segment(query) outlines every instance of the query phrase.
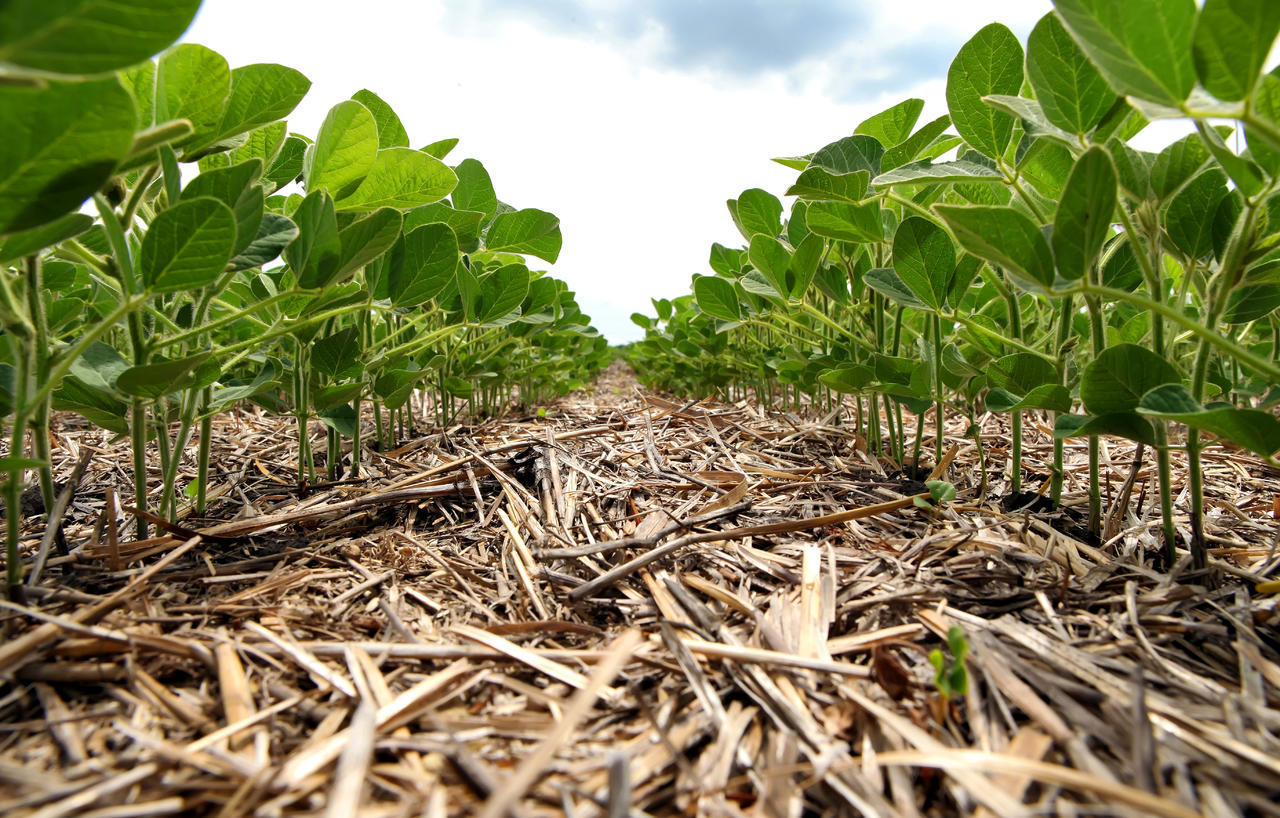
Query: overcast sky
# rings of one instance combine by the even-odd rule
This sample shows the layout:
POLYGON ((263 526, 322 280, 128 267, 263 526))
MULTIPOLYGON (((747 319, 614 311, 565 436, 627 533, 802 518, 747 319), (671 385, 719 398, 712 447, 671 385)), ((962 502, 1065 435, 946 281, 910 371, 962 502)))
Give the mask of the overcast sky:
POLYGON ((553 273, 568 282, 596 327, 616 344, 642 335, 628 318, 635 311, 652 312, 649 297, 672 297, 688 292, 691 273, 706 273, 711 242, 741 246, 724 202, 753 186, 781 195, 796 175, 769 158, 805 154, 849 134, 862 119, 911 96, 927 101, 921 123, 945 113, 945 76, 951 57, 972 34, 992 20, 1006 23, 1023 41, 1036 21, 1051 8, 1050 0, 672 0, 347 0, 207 0, 186 39, 219 50, 233 66, 272 61, 296 68, 313 80, 311 92, 289 120, 290 129, 313 137, 328 108, 362 88, 373 90, 397 110, 415 147, 453 136, 462 140, 447 162, 474 156, 488 168, 500 199, 514 206, 546 209, 560 216, 565 245, 553 273))

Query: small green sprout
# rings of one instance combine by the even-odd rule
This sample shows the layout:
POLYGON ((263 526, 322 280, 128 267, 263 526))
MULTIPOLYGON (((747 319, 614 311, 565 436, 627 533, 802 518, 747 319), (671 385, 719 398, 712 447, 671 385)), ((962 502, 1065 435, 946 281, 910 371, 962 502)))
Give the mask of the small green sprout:
POLYGON ((919 508, 930 509, 935 508, 935 504, 940 504, 954 500, 957 495, 956 487, 951 482, 940 480, 932 480, 925 484, 929 491, 929 499, 917 495, 913 500, 913 504, 919 508))
POLYGON ((929 660, 935 669, 935 685, 944 700, 950 700, 953 696, 964 695, 968 692, 968 679, 965 661, 969 650, 963 630, 958 626, 953 626, 948 630, 947 640, 953 660, 949 669, 945 657, 940 649, 931 650, 929 660))

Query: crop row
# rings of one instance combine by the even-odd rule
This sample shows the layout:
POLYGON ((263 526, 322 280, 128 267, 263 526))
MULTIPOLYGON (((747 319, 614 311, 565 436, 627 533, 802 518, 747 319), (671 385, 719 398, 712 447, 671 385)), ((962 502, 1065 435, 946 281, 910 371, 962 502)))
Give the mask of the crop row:
POLYGON ((289 131, 285 121, 311 86, 298 71, 271 63, 230 68, 222 56, 198 44, 171 45, 198 11, 199 0, 149 0, 122 5, 18 2, 0 15, 0 271, 0 405, 11 440, 4 462, 9 588, 15 594, 21 581, 19 498, 28 469, 37 472, 46 510, 54 506, 49 427, 51 409, 66 409, 131 440, 136 507, 173 518, 188 498, 203 513, 207 498, 212 417, 239 402, 252 401, 297 421, 300 484, 317 480, 308 423, 318 417, 328 429, 327 469, 334 476, 344 438, 352 439, 351 474, 360 471, 362 405, 372 404, 379 441, 388 444, 414 390, 428 389, 444 422, 462 399, 481 412, 506 403, 515 389, 527 400, 543 399, 589 380, 612 356, 562 281, 529 268, 529 258, 554 263, 562 247, 559 219, 545 210, 514 208, 500 201, 482 163, 445 161, 458 140, 445 139, 416 150, 391 106, 367 90, 331 107, 314 138, 289 131), (179 486, 180 461, 195 439, 198 474, 190 486, 179 486), (147 483, 149 445, 158 459, 159 487, 147 483))
POLYGON ((1280 26, 1280 4, 1268 0, 1110 0, 1055 0, 1055 11, 1040 19, 1025 44, 1000 23, 986 26, 962 47, 947 72, 947 115, 920 125, 924 101, 911 98, 862 122, 853 133, 809 155, 774 160, 797 171, 789 212, 770 192, 751 188, 727 204, 746 246, 712 246, 709 275, 694 276, 691 295, 653 301, 656 314, 632 316, 647 333, 628 353, 643 380, 683 392, 748 388, 765 397, 831 401, 833 392, 854 394, 870 444, 902 464, 919 462, 925 412, 933 412, 935 458, 943 458, 943 417, 949 409, 969 418, 968 434, 977 440, 986 492, 986 465, 977 417, 984 410, 1011 415, 1011 489, 1020 491, 1023 414, 1047 413, 1056 439, 1049 496, 1061 500, 1064 437, 1087 436, 1090 456, 1089 528, 1102 531, 1098 436, 1111 433, 1153 448, 1157 457, 1166 563, 1177 556, 1169 450, 1181 445, 1189 461, 1191 555, 1204 565, 1202 452, 1207 434, 1232 441, 1275 464, 1280 425, 1272 409, 1280 396, 1280 72, 1263 70, 1280 26), (1154 119, 1188 121, 1191 132, 1154 154, 1130 143, 1154 119), (916 414, 914 456, 908 459, 903 407, 916 414))

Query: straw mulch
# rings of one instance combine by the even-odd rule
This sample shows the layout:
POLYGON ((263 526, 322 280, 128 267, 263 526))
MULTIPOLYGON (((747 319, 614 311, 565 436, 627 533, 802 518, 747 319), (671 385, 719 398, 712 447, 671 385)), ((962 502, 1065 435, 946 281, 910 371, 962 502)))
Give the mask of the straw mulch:
MULTIPOLYGON (((1158 515, 1150 456, 1129 483, 1132 447, 1106 441, 1112 538, 1094 548, 1075 535, 1086 473, 1084 447, 1069 446, 1068 509, 1048 514, 997 510, 1004 479, 995 475, 988 500, 976 497, 975 449, 958 418, 949 473, 961 495, 940 511, 912 505, 923 485, 892 476, 837 419, 644 395, 617 369, 591 393, 574 395, 548 409, 416 438, 388 454, 368 453, 368 476, 301 493, 293 484, 290 422, 244 411, 217 420, 215 520, 184 519, 165 536, 135 543, 133 517, 103 499, 129 485, 127 450, 67 416, 55 431, 59 479, 86 464, 65 517, 71 556, 50 555, 25 605, 4 603, 0 671, 0 816, 252 816, 639 815, 1280 815, 1280 654, 1275 510, 1280 480, 1249 456, 1216 444, 1207 451, 1213 555, 1209 573, 1153 571, 1158 515), (954 661, 944 636, 958 624, 968 645, 966 694, 943 698, 928 654, 954 661)), ((1008 431, 995 416, 983 420, 993 462, 1002 464, 1008 431)), ((1031 468, 1048 462, 1051 444, 1042 427, 1027 445, 1031 468)), ((36 521, 25 546, 35 552, 44 527, 36 521)))

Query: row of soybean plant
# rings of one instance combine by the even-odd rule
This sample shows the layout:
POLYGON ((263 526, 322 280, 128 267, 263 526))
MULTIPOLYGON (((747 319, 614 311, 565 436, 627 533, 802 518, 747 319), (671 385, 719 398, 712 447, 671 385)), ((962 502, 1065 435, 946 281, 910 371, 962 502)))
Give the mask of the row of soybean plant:
POLYGON ((728 207, 748 246, 738 249, 712 246, 710 276, 695 276, 691 295, 655 302, 657 314, 633 316, 647 334, 629 353, 643 377, 674 389, 699 391, 736 382, 822 400, 826 389, 859 395, 871 442, 904 463, 902 408, 933 413, 935 457, 943 455, 943 417, 949 409, 971 419, 984 410, 1011 414, 1011 484, 1020 490, 1023 413, 1046 413, 1055 433, 1050 495, 1058 503, 1063 483, 1062 438, 1089 437, 1089 527, 1096 535, 1102 526, 1098 435, 1119 435, 1156 450, 1166 561, 1176 556, 1170 449, 1186 450, 1191 552, 1198 565, 1205 561, 1201 456, 1208 435, 1233 441, 1275 464, 1280 425, 1272 410, 1280 393, 1280 71, 1264 71, 1280 22, 1280 3, 1264 0, 1094 0, 1057 0, 1023 45, 1003 24, 988 25, 963 46, 950 65, 946 88, 947 115, 917 127, 924 102, 910 99, 862 122, 854 133, 808 156, 776 160, 798 171, 790 211, 764 190, 747 190, 728 207), (1186 135, 1154 154, 1129 144, 1153 119, 1185 122, 1186 135))
MULTIPOLYGON (((608 362, 609 351, 562 282, 526 267, 527 256, 553 263, 562 247, 558 218, 542 210, 513 208, 499 201, 480 162, 446 163, 453 138, 415 150, 393 109, 368 90, 332 107, 314 138, 290 132, 284 120, 308 91, 310 81, 293 69, 269 63, 230 68, 222 56, 198 44, 170 46, 188 25, 200 3, 168 0, 115 7, 17 2, 0 23, 0 132, 6 136, 0 159, 0 402, 9 434, 5 508, 15 510, 27 471, 35 470, 47 509, 53 505, 49 426, 51 409, 67 409, 131 440, 136 507, 174 518, 184 491, 200 512, 206 506, 212 417, 245 399, 297 418, 299 481, 316 480, 307 421, 318 417, 328 427, 329 469, 335 468, 341 435, 353 439, 352 471, 359 469, 362 403, 373 403, 377 436, 386 443, 412 392, 425 387, 446 416, 461 397, 479 411, 509 400, 515 388, 534 400, 575 385, 608 362), (194 439, 198 439, 198 476, 190 486, 179 486, 180 461, 194 439), (159 486, 147 484, 149 445, 158 459, 159 486)), ((20 583, 19 514, 9 511, 7 531, 8 581, 12 592, 20 583)))

